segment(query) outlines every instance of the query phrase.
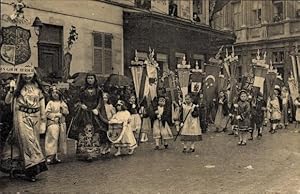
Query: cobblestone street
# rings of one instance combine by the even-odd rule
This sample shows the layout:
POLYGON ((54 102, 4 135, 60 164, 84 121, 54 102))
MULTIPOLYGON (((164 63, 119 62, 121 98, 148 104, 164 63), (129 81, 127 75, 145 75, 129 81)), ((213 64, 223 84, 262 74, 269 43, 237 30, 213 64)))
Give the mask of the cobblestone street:
POLYGON ((64 163, 49 167, 49 171, 41 175, 36 183, 27 182, 23 180, 12 180, 4 176, 0 178, 0 189, 4 192, 26 192, 30 193, 53 192, 79 192, 116 193, 300 193, 300 147, 299 134, 293 129, 281 130, 277 133, 272 135, 266 132, 261 140, 254 139, 254 141, 248 142, 247 146, 237 146, 238 139, 223 133, 217 134, 210 132, 204 135, 204 141, 200 142, 196 147, 196 152, 191 154, 186 154, 182 153, 182 146, 180 141, 170 143, 170 148, 166 150, 154 151, 152 142, 141 145, 133 156, 111 157, 101 159, 92 163, 81 162, 74 159, 74 156, 68 158, 64 163))

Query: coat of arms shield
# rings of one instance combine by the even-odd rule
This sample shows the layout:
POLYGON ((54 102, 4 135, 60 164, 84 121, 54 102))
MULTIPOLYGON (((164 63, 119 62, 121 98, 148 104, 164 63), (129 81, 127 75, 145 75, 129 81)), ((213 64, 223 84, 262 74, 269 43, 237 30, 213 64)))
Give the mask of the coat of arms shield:
POLYGON ((23 64, 29 60, 31 56, 31 51, 30 47, 29 40, 31 36, 30 30, 28 30, 18 26, 12 26, 8 27, 2 27, 1 36, 1 48, 0 52, 2 60, 10 64, 15 65, 23 64))

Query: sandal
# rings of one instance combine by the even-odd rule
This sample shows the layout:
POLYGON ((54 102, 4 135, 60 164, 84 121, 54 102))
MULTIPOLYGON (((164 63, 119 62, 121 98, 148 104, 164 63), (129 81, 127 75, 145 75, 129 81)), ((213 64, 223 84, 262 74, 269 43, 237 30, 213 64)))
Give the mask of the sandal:
POLYGON ((195 148, 190 148, 188 152, 188 153, 192 153, 195 152, 195 148))
POLYGON ((182 152, 185 153, 187 153, 187 149, 185 147, 182 152))

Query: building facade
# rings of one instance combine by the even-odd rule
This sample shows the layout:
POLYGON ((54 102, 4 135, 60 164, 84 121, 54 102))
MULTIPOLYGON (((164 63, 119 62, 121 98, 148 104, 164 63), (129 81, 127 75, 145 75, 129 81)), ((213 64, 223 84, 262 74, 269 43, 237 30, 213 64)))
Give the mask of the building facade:
MULTIPOLYGON (((69 52, 73 55, 70 67, 70 75, 79 72, 93 72, 101 74, 119 73, 123 74, 123 8, 119 6, 98 1, 86 0, 88 1, 63 1, 43 0, 43 1, 29 0, 23 1, 27 7, 23 9, 25 18, 29 24, 23 27, 31 30, 31 43, 32 57, 35 64, 45 77, 53 75, 58 78, 62 76, 64 65, 64 55, 68 52, 67 45, 70 30, 72 26, 76 27, 78 38, 69 52), (38 39, 35 35, 33 27, 31 26, 36 17, 39 17, 44 25, 38 39)), ((12 25, 5 21, 6 17, 12 15, 14 11, 11 4, 14 0, 1 0, 1 27, 12 25)))
POLYGON ((214 19, 213 28, 226 31, 231 31, 235 33, 237 38, 235 45, 236 51, 239 56, 240 61, 242 65, 242 74, 248 71, 252 60, 256 55, 258 49, 260 49, 262 53, 267 51, 267 61, 273 64, 273 65, 286 81, 290 75, 291 66, 290 53, 295 50, 296 45, 300 45, 300 1, 288 0, 231 0, 221 11, 217 13, 214 19))
POLYGON ((131 61, 135 55, 135 50, 137 50, 139 59, 146 59, 149 52, 149 47, 155 50, 156 55, 155 57, 160 66, 163 71, 174 70, 185 55, 187 60, 191 65, 193 69, 197 60, 201 67, 211 56, 216 54, 221 45, 231 45, 235 40, 234 34, 213 29, 209 26, 209 0, 134 0, 135 9, 124 9, 123 17, 124 21, 124 64, 125 74, 130 74, 129 68, 131 61))
MULTIPOLYGON (((65 56, 70 52, 72 56, 69 72, 70 76, 78 72, 91 72, 108 75, 112 73, 129 75, 129 67, 137 49, 140 59, 146 59, 150 47, 155 49, 155 57, 163 69, 174 69, 184 56, 194 66, 196 61, 203 64, 210 56, 215 54, 221 45, 232 44, 235 37, 229 33, 209 28, 209 0, 81 0, 75 1, 63 0, 59 1, 47 0, 40 1, 34 0, 23 0, 26 6, 23 10, 25 19, 29 22, 24 28, 31 30, 31 45, 33 64, 37 66, 44 77, 53 76, 57 78, 63 77, 64 71, 67 67, 67 63, 70 58, 65 56), (35 36, 32 24, 37 16, 43 22, 43 27, 39 36, 35 36), (78 34, 78 38, 71 48, 67 48, 70 30, 74 26, 78 34)), ((11 4, 17 0, 1 0, 1 27, 12 25, 4 20, 15 12, 11 4)))

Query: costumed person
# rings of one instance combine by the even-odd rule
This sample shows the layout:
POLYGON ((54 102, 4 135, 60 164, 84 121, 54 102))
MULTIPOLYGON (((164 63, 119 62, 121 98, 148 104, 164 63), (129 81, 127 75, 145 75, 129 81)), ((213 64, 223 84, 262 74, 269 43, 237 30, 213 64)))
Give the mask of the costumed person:
POLYGON ((40 130, 41 126, 45 126, 46 119, 45 110, 45 101, 42 90, 42 87, 36 76, 33 72, 32 74, 25 74, 21 75, 16 87, 16 90, 10 89, 6 97, 5 102, 9 104, 13 103, 13 129, 10 134, 5 145, 1 159, 0 170, 5 173, 9 173, 11 172, 16 175, 25 175, 25 178, 34 182, 36 181, 36 175, 47 170, 46 161, 41 148, 39 140, 40 130))
POLYGON ((169 126, 170 120, 171 119, 170 110, 168 110, 168 106, 166 104, 166 100, 164 96, 160 96, 158 99, 158 106, 157 106, 155 111, 156 119, 154 120, 153 127, 153 137, 155 140, 155 150, 159 150, 160 146, 160 141, 161 139, 164 146, 166 150, 167 148, 168 150, 168 144, 167 140, 174 138, 173 137, 173 135, 169 126))
POLYGON ((280 120, 277 126, 277 129, 283 129, 284 124, 282 123, 281 122, 283 114, 283 102, 281 94, 281 92, 282 94, 281 89, 279 85, 275 85, 274 94, 277 98, 279 102, 279 104, 281 115, 280 120))
POLYGON ((238 136, 238 120, 235 118, 237 118, 238 110, 238 105, 239 104, 235 103, 231 106, 231 109, 229 115, 229 116, 231 120, 231 132, 227 135, 231 135, 238 136))
POLYGON ((254 95, 250 102, 251 110, 250 130, 250 136, 249 140, 253 140, 253 138, 254 130, 257 129, 258 135, 257 133, 257 137, 259 140, 262 136, 263 124, 264 124, 265 116, 264 114, 266 110, 266 103, 263 98, 263 94, 259 91, 258 90, 255 96, 254 95))
POLYGON ((109 122, 112 123, 122 123, 123 127, 123 133, 121 136, 121 140, 116 143, 114 143, 114 145, 117 149, 117 151, 115 154, 115 156, 117 156, 121 155, 121 149, 128 149, 128 155, 132 155, 133 154, 136 147, 137 147, 137 143, 135 137, 131 128, 130 119, 131 121, 131 116, 129 111, 128 111, 124 101, 120 100, 119 99, 116 105, 117 112, 112 118, 109 122))
MULTIPOLYGON (((0 135, 0 156, 2 152, 3 147, 4 149, 5 142, 12 128, 13 124, 13 117, 11 107, 10 105, 5 103, 5 98, 10 89, 11 88, 9 83, 10 83, 11 80, 7 80, 6 82, 2 82, 0 86, 0 135)), ((14 91, 15 83, 13 87, 11 90, 14 91)))
POLYGON ((282 116, 281 120, 282 126, 283 124, 285 128, 287 128, 289 121, 289 109, 290 99, 290 95, 287 87, 282 87, 281 97, 282 101, 282 116))
POLYGON ((246 145, 248 130, 249 132, 250 122, 250 117, 251 111, 250 104, 247 100, 248 96, 247 92, 245 90, 241 90, 239 94, 239 99, 237 103, 238 105, 237 110, 237 114, 236 118, 238 122, 238 127, 239 141, 238 145, 242 145, 242 146, 246 145))
POLYGON ((63 155, 67 154, 67 145, 66 130, 67 128, 65 118, 69 113, 68 107, 66 103, 63 101, 63 97, 61 92, 55 87, 52 87, 50 94, 51 92, 50 100, 47 104, 46 109, 47 123, 47 127, 45 141, 45 150, 48 164, 52 164, 61 163, 61 161, 58 157, 58 153, 63 154, 63 155))
POLYGON ((134 94, 132 94, 129 99, 128 108, 129 111, 131 115, 131 129, 134 133, 137 140, 141 129, 141 117, 139 113, 138 108, 136 101, 136 98, 134 94))
POLYGON ((267 104, 267 117, 269 120, 271 124, 271 128, 270 128, 269 132, 273 134, 277 131, 278 126, 280 122, 281 117, 281 113, 280 102, 278 98, 278 97, 274 91, 274 94, 269 97, 267 104))
MULTIPOLYGON (((106 117, 106 118, 108 121, 112 119, 113 115, 116 113, 116 109, 115 108, 110 102, 110 97, 108 93, 103 93, 103 100, 105 109, 106 117)), ((110 153, 111 149, 111 142, 107 139, 106 143, 105 144, 103 148, 102 146, 102 150, 101 153, 104 155, 110 153)))
POLYGON ((72 125, 69 137, 73 138, 77 140, 77 148, 76 152, 78 159, 83 160, 90 162, 94 159, 101 155, 101 147, 100 142, 107 137, 106 133, 108 121, 103 118, 102 113, 100 109, 104 109, 102 98, 102 92, 98 86, 96 76, 95 74, 87 74, 85 81, 85 86, 81 89, 79 97, 79 101, 76 108, 76 114, 73 119, 74 121, 72 125))
POLYGON ((227 129, 225 128, 227 121, 228 123, 229 109, 228 104, 228 100, 224 91, 220 91, 217 103, 217 113, 216 115, 214 125, 215 123, 215 132, 219 132, 223 131, 224 133, 227 129), (221 131, 220 130, 221 128, 221 131))
POLYGON ((182 106, 182 119, 181 117, 182 122, 181 125, 182 127, 180 135, 181 135, 181 141, 183 141, 184 148, 183 149, 183 153, 191 152, 195 152, 195 143, 196 141, 200 141, 202 140, 200 124, 199 115, 198 105, 193 104, 192 101, 191 95, 187 94, 186 96, 185 94, 185 102, 182 106), (190 143, 190 148, 191 149, 187 150, 187 145, 189 141, 190 143))
POLYGON ((142 120, 141 136, 141 140, 139 140, 143 143, 148 141, 148 135, 151 131, 152 127, 151 126, 150 112, 151 112, 150 108, 147 104, 147 102, 146 98, 142 101, 141 105, 140 112, 139 110, 142 120))
POLYGON ((295 99, 294 104, 296 108, 296 113, 295 117, 296 123, 296 127, 299 128, 300 122, 300 96, 295 99))
POLYGON ((202 92, 200 92, 199 95, 198 103, 199 109, 199 114, 200 124, 200 128, 201 128, 203 133, 206 133, 207 131, 208 126, 207 119, 207 109, 206 104, 204 100, 204 96, 202 92))

